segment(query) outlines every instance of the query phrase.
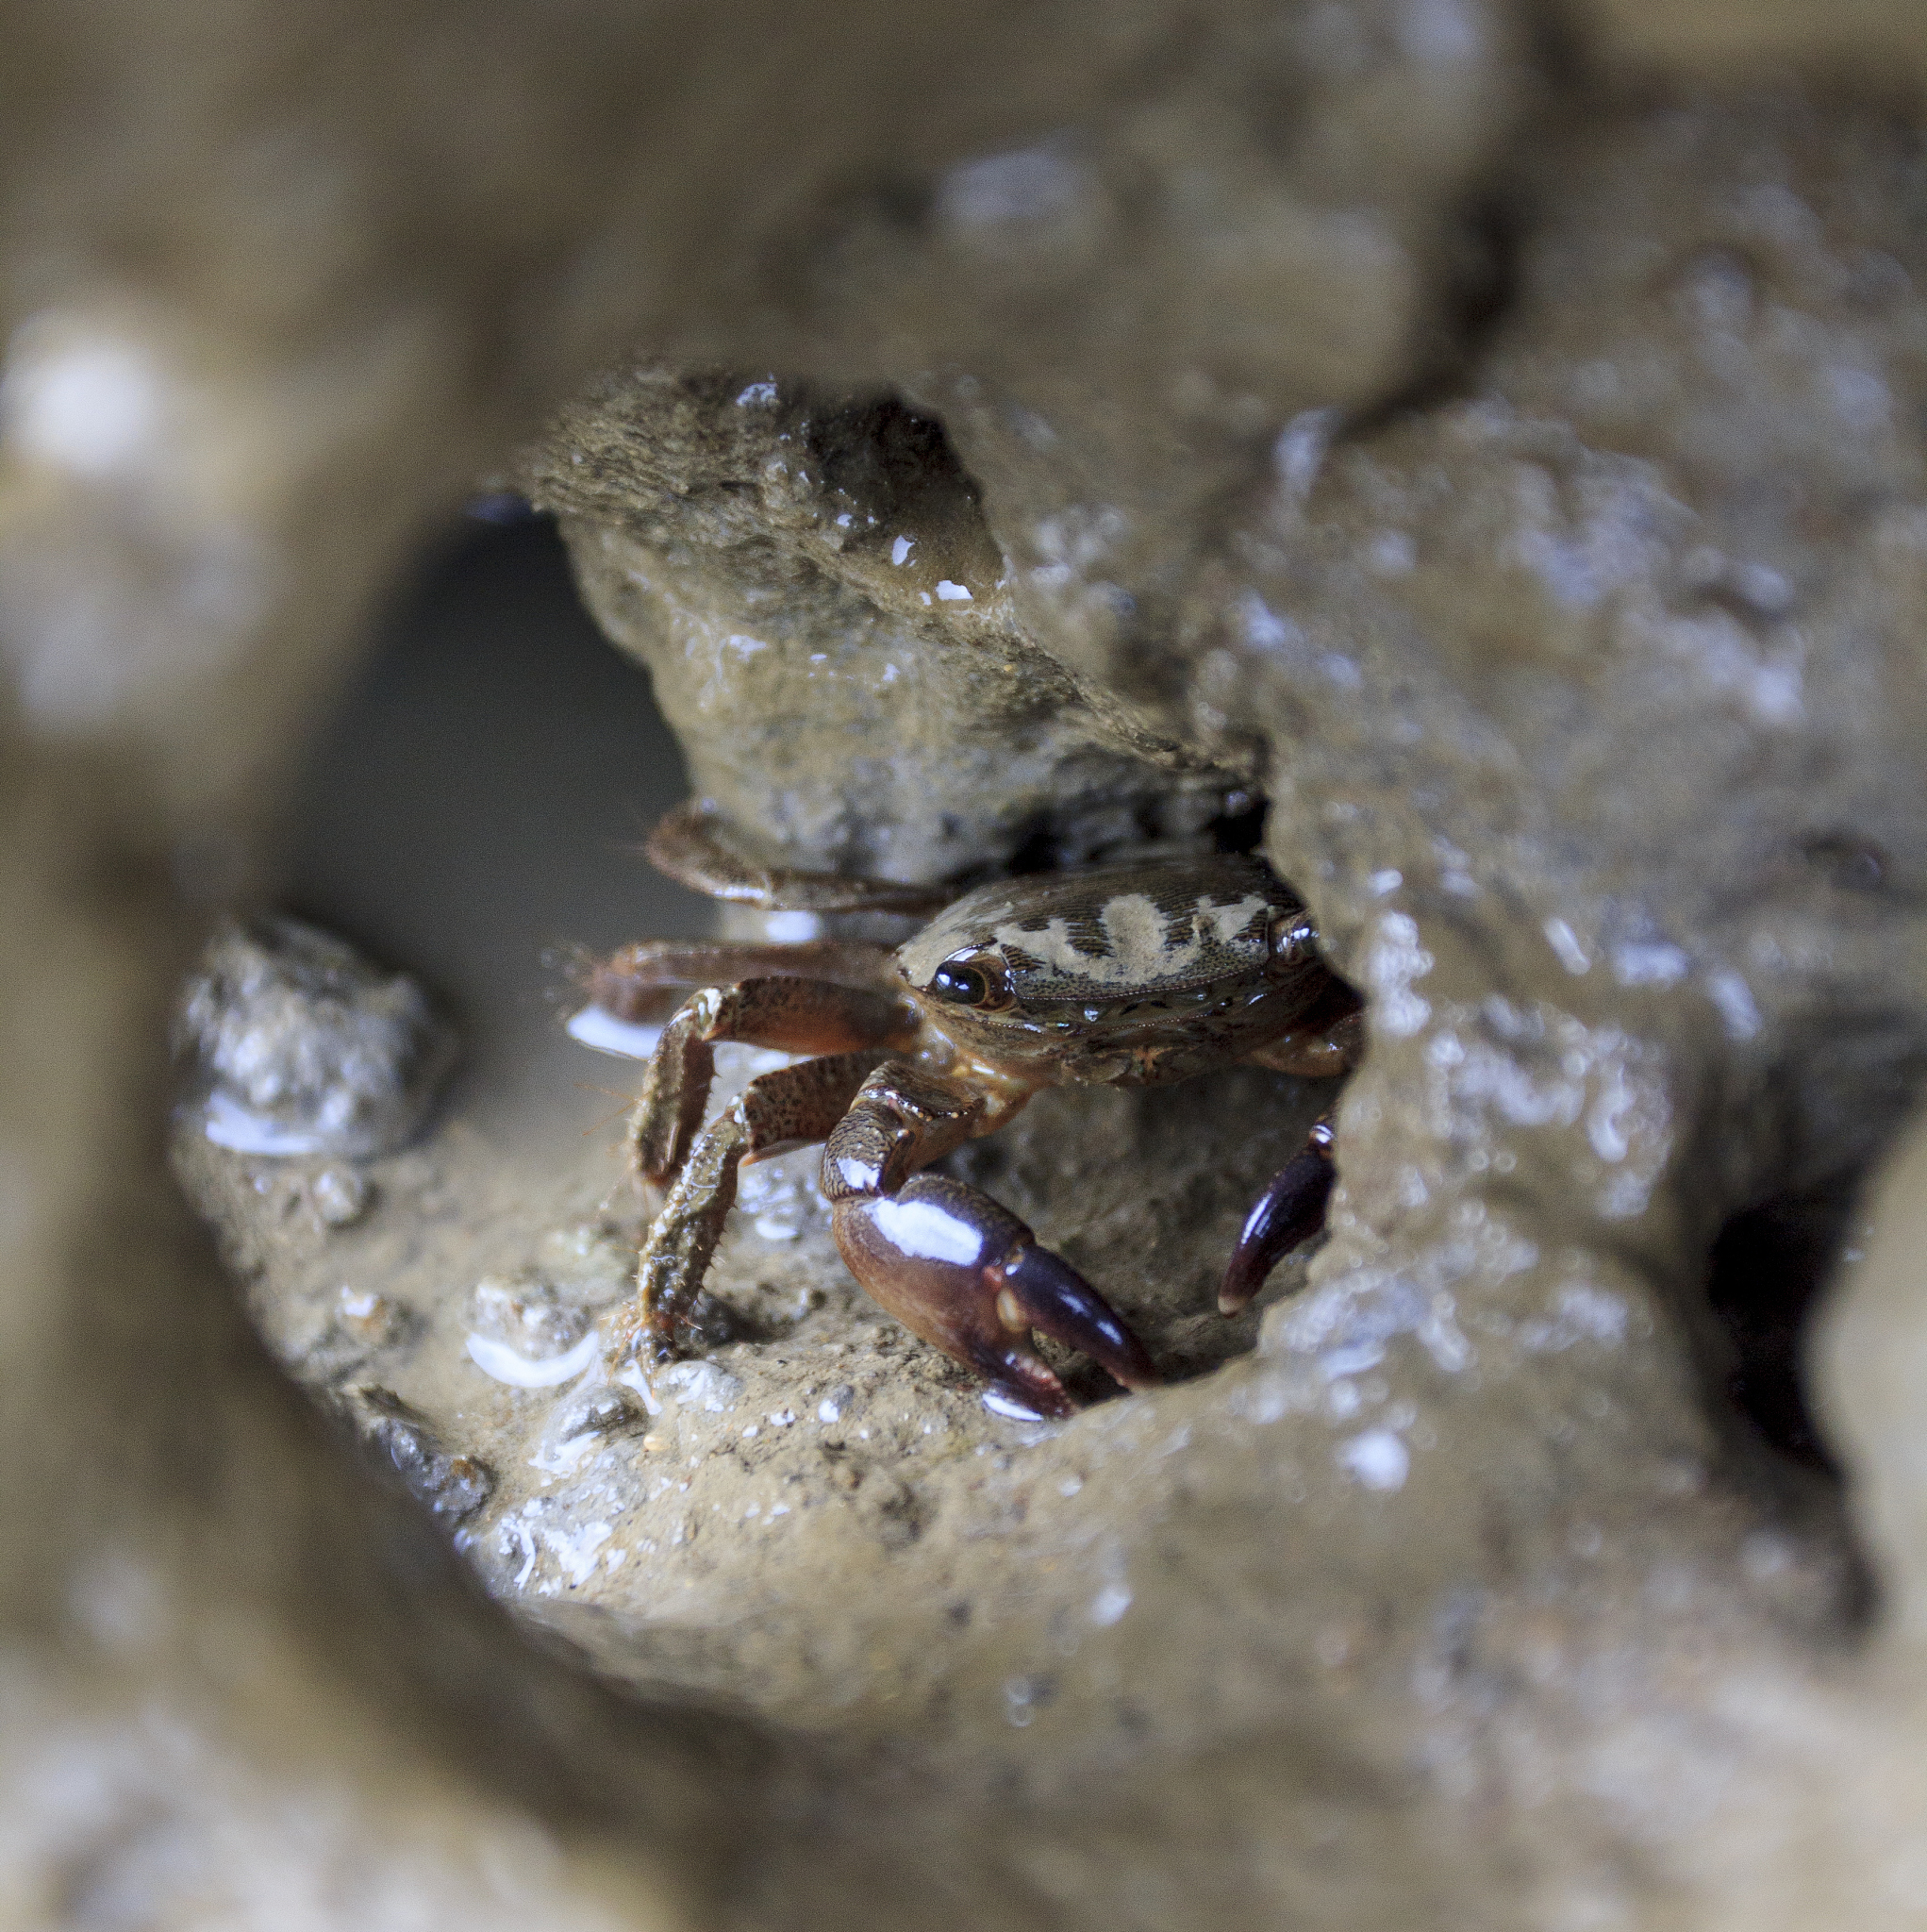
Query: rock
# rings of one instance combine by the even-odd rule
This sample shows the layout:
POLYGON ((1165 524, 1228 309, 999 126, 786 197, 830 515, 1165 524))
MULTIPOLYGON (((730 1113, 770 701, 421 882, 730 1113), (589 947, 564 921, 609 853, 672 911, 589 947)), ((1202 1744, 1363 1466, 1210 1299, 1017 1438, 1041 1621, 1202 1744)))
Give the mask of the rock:
POLYGON ((409 1492, 436 1515, 458 1524, 483 1506, 495 1488, 495 1476, 487 1464, 469 1455, 446 1453, 429 1422, 390 1391, 375 1385, 363 1385, 348 1392, 347 1400, 370 1449, 397 1474, 409 1492))
POLYGON ((553 1285, 538 1280, 519 1283, 490 1276, 479 1283, 470 1298, 469 1319, 473 1331, 500 1341, 533 1360, 543 1361, 566 1355, 580 1341, 590 1324, 585 1310, 564 1305, 553 1285))
MULTIPOLYGON (((1050 551, 1034 492, 1115 466, 1119 501, 1157 473, 1142 447, 1122 458, 1101 411, 1059 404, 1043 457, 973 426, 975 370, 947 378, 940 412, 1006 558, 1009 631, 1075 680, 1072 699, 1143 760, 1150 793, 1188 758, 1268 794, 1267 851, 1311 899, 1330 956, 1369 996, 1370 1054, 1340 1111, 1340 1193, 1309 1293, 1272 1306, 1255 1362, 1017 1445, 1022 1491, 985 1478, 961 1504, 940 1484, 831 1456, 832 1493, 878 1498, 893 1564, 1040 1512, 1037 1471, 1087 1440, 1141 1515, 1128 1527, 1093 1499, 1085 1466, 1050 1512, 1060 1543, 1113 1538, 1121 1568, 1077 1579, 1136 1632, 1177 1614, 1134 1558, 1160 1486, 1125 1418, 1139 1407, 1172 1428, 1168 1453, 1272 1548, 1308 1536, 1276 1493, 1348 1525, 1338 1548, 1209 1589, 1210 1539, 1162 1531, 1222 1616, 1221 1645, 1266 1615, 1346 1618, 1337 1603, 1454 1591, 1503 1656, 1526 1601, 1591 1599, 1553 1642, 1592 1652, 1646 1576, 1642 1640, 1657 1655, 1712 1626, 1758 1660, 1778 1645, 1759 1618, 1794 1617, 1821 1646, 1851 1632, 1861 1602, 1834 1500, 1773 1462, 1712 1391, 1760 1379, 1712 1317, 1702 1286, 1724 1219, 1852 1173, 1895 1131, 1927 1045, 1911 881, 1919 868, 1918 675, 1922 259, 1909 221, 1910 140, 1889 123, 1782 95, 1611 113, 1564 128, 1535 154, 1505 295, 1447 392, 1399 411, 1300 410, 1217 503, 1213 544, 1185 555, 1180 514, 1143 550, 1119 538, 1050 551), (1238 1416, 1277 1447, 1272 1497, 1188 1441, 1205 1417, 1238 1416), (1477 1510, 1509 1554, 1488 1562, 1430 1537, 1468 1504, 1449 1444, 1478 1457, 1477 1510)), ((645 375, 567 417, 544 457, 591 595, 673 679, 689 675, 678 631, 607 591, 608 522, 571 473, 626 476, 637 516, 677 515, 684 487, 610 461, 602 436, 628 434, 645 375)), ((865 866, 874 855, 796 829, 846 808, 853 760, 826 743, 785 768, 782 802, 719 780, 714 793, 805 862, 865 866)), ((1000 1668, 1016 1727, 1065 1738, 1101 1733, 1092 1687, 1117 1665, 1042 1669, 1007 1641, 955 1640, 957 1681, 1000 1668)), ((1509 1775, 1477 1744, 1480 1692, 1396 1607, 1378 1641, 1501 1789, 1509 1775)), ((1226 1686, 1132 1648, 1146 1734, 1162 1737, 1226 1686)), ((712 744, 795 715, 739 684, 679 718, 700 773, 712 744)), ((1508 1707, 1541 1751, 1560 1729, 1552 1681, 1508 1707)), ((940 666, 962 650, 977 611, 925 625, 923 660, 940 666)), ((795 654, 835 650, 838 621, 797 605, 795 654)), ((946 816, 942 780, 893 827, 946 816)), ((977 1748, 972 1718, 951 1717, 954 1750, 977 1748)), ((973 1174, 998 1174, 995 1141, 972 1151, 973 1174)), ((1267 1694, 1247 1682, 1236 1701, 1253 1723, 1267 1694)), ((1037 1592, 1067 1619, 1071 1584, 1037 1592)), ((1061 1167, 1041 1196, 1078 1197, 1061 1167)))
MULTIPOLYGON (((204 1130, 217 1143, 253 1154, 369 1156, 399 1148, 417 1130, 455 1057, 454 1032, 433 1013, 421 988, 405 974, 384 974, 341 940, 291 918, 263 916, 248 925, 227 923, 209 943, 183 996, 174 1030, 175 1045, 197 1086, 204 1130)), ((354 1181, 333 1169, 316 1181, 317 1211, 335 1226, 361 1211, 354 1181)))
POLYGON ((309 1186, 309 1196, 317 1220, 327 1228, 350 1226, 366 1212, 370 1204, 371 1191, 364 1178, 353 1169, 341 1166, 330 1166, 315 1175, 309 1186))
POLYGON ((368 1291, 343 1288, 338 1298, 338 1319, 343 1330, 355 1340, 372 1349, 383 1346, 396 1339, 406 1320, 402 1312, 389 1298, 368 1291))
POLYGON ((27 1915, 233 1923, 1121 1924, 1916 1925, 1923 1806, 1909 1151, 1874 1204, 1828 1343, 1819 1424, 1848 1485, 1775 1457, 1724 1397, 1788 1338, 1824 1257, 1763 1288, 1721 1224, 1848 1195, 1894 1142, 1919 1068, 1920 255, 1912 145, 1923 45, 1913 10, 1591 0, 1560 15, 1479 1, 935 9, 575 10, 570 20, 306 1, 201 29, 164 8, 42 9, 9 37, 0 216, 0 1427, 6 1430, 5 1894, 27 1915), (1049 1429, 985 1415, 972 1386, 872 1313, 833 1262, 802 1170, 727 1237, 686 1401, 486 1374, 465 1344, 476 1282, 540 1283, 590 1315, 618 1300, 640 1210, 600 1149, 540 1184, 465 1116, 367 1164, 379 1208, 329 1225, 308 1171, 178 1133, 174 1153, 268 1350, 254 1349, 159 1172, 165 1009, 213 909, 269 894, 272 807, 377 593, 435 516, 513 470, 562 508, 591 602, 657 675, 703 790, 776 858, 936 878, 1255 829, 1371 1001, 1371 1052, 1346 1095, 1333 1237, 1254 1327, 1225 1329, 1200 1297, 1250 1184, 1317 1096, 1243 1073, 1157 1097, 1055 1093, 963 1163, 1121 1295, 1180 1378, 1049 1429), (286 1398, 270 1356, 327 1405, 348 1401, 429 1507, 385 1496, 286 1398))
POLYGON ((789 861, 919 881, 977 872, 1022 854, 1029 864, 1088 860, 1152 837, 1199 837, 1213 819, 1248 810, 1238 768, 1179 758, 1168 743, 1110 729, 1105 706, 1079 691, 1017 624, 1002 558, 940 426, 892 400, 851 399, 773 380, 681 378, 648 369, 608 383, 571 409, 527 465, 527 486, 538 503, 560 510, 585 596, 607 632, 649 665, 657 698, 689 752, 692 783, 738 826, 789 861))
MULTIPOLYGON (((981 1647, 985 1672, 1003 1670, 1012 1632, 988 1613, 968 1640, 948 1623, 960 1570, 984 1603, 1017 1602, 1036 1587, 1027 1519, 1047 1538, 1103 1539, 1118 1561, 1135 1540, 1109 1520, 1108 1490, 1064 1486, 1087 1438, 987 1409, 974 1378, 882 1317, 837 1259, 806 1149, 751 1169, 758 1199, 739 1205, 710 1279, 693 1356, 627 1384, 606 1381, 590 1319, 631 1290, 638 1220, 623 1244, 587 1210, 611 1194, 628 1203, 620 1155, 590 1142, 560 1193, 528 1187, 524 1162, 495 1157, 457 1124, 424 1148, 371 1165, 385 1204, 355 1260, 407 1314, 379 1352, 348 1349, 337 1278, 342 1236, 324 1237, 255 1188, 247 1159, 182 1132, 182 1174, 250 1280, 250 1307, 296 1377, 327 1403, 347 1376, 380 1386, 382 1443, 432 1495, 451 1442, 496 1474, 489 1499, 463 1519, 469 1554, 494 1592, 581 1647, 601 1671, 637 1685, 746 1696, 815 1728, 869 1721, 880 1692, 900 1708, 913 1699, 963 1757, 975 1748, 973 1721, 939 1717, 948 1673, 981 1647), (496 1268, 465 1289, 481 1228, 496 1268), (877 1655, 900 1660, 881 1687, 869 1674, 877 1655), (765 1229, 771 1201, 790 1204, 777 1228, 765 1229), (432 1156, 432 1191, 408 1170, 432 1156)), ((1065 1091, 1041 1095, 1010 1131, 972 1148, 956 1168, 1013 1206, 1117 1301, 1173 1375, 1196 1375, 1252 1348, 1262 1310, 1226 1323, 1213 1306, 1217 1271, 1254 1192, 1296 1148, 1327 1097, 1318 1084, 1241 1069, 1169 1092, 1065 1091)), ((736 1091, 768 1056, 723 1046, 718 1099, 736 1091)), ((1303 1288, 1305 1257, 1281 1265, 1264 1305, 1303 1288)), ((1165 1722, 1167 1690, 1147 1676, 1140 1697, 1147 1723, 1165 1722)), ((1095 1395, 1103 1380, 1087 1373, 1071 1386, 1095 1395)), ((1087 1582, 1076 1567, 1063 1580, 1073 1596, 1087 1582)), ((1078 1706, 1067 1684, 1058 1715, 1078 1706)))

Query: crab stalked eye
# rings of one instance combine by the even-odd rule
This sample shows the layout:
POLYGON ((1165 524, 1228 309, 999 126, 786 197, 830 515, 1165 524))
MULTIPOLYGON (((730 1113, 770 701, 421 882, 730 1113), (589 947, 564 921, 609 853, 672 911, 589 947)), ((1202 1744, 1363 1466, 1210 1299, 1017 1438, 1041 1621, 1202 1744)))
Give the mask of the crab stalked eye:
POLYGON ((927 991, 946 1003, 987 1010, 998 1010, 1011 1003, 1005 973, 1001 960, 993 953, 957 958, 942 962, 933 975, 927 991))
POLYGON ((1317 929, 1308 913, 1302 909, 1292 913, 1277 915, 1271 923, 1269 937, 1271 966, 1278 969, 1289 969, 1308 964, 1317 958, 1317 929))
POLYGON ((947 963, 939 968, 931 982, 930 991, 945 1001, 961 1005, 973 1006, 982 1004, 988 995, 989 989, 988 977, 975 966, 947 963))

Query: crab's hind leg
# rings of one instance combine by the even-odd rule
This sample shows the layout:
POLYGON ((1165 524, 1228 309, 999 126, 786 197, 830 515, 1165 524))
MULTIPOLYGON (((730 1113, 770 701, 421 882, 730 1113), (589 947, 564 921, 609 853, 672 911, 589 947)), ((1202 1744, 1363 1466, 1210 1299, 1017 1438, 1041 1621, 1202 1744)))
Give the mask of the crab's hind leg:
POLYGON ((607 1357, 618 1369, 639 1353, 656 1362, 673 1357, 676 1325, 686 1319, 707 1271, 737 1192, 738 1168, 749 1161, 824 1140, 847 1109, 866 1075, 877 1063, 881 1050, 869 1049, 808 1060, 758 1076, 700 1133, 651 1229, 639 1260, 636 1296, 616 1314, 608 1333, 607 1357))
POLYGON ((915 1014, 905 1000, 881 989, 788 976, 768 976, 705 988, 689 997, 663 1032, 651 1058, 630 1125, 631 1164, 640 1179, 660 1185, 672 1181, 687 1158, 705 1112, 714 1074, 714 1043, 736 1040, 800 1053, 833 1054, 905 1045, 915 1034, 915 1014))
POLYGON ((934 912, 955 895, 944 888, 767 866, 741 850, 724 818, 705 801, 693 800, 669 813, 652 831, 642 849, 655 868, 676 882, 716 899, 773 908, 822 912, 934 912))
POLYGON ((1121 1384, 1141 1390, 1160 1380, 1142 1345, 1114 1310, 1066 1261, 1037 1242, 1030 1227, 990 1197, 953 1178, 913 1172, 957 1144, 1004 1123, 1028 1095, 991 1108, 977 1091, 901 1061, 888 1061, 871 1074, 826 1146, 822 1171, 838 1246, 852 1273, 874 1300, 907 1327, 988 1379, 997 1391, 1034 1411, 1063 1416, 1074 1407, 1058 1378, 1035 1351, 1033 1329, 1089 1357, 1121 1384))

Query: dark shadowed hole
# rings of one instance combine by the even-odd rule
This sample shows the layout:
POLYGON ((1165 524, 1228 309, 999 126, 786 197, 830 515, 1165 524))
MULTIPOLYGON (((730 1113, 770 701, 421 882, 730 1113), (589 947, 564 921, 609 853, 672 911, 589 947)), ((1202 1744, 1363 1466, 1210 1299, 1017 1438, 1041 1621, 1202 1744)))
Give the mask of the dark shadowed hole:
POLYGON ((284 905, 424 979, 452 1010, 465 1038, 464 1071, 454 1098, 538 1140, 564 1131, 564 1121, 605 1105, 580 1086, 633 1087, 634 1069, 589 1053, 563 1036, 560 1015, 580 1001, 567 971, 573 949, 606 950, 634 938, 696 936, 710 929, 711 907, 653 872, 639 849, 650 826, 688 790, 679 748, 654 705, 646 674, 602 636, 580 602, 554 524, 489 498, 426 557, 391 600, 372 652, 313 745, 292 805, 284 905))
POLYGON ((1802 1366, 1808 1310, 1846 1249, 1860 1176, 1851 1171, 1814 1190, 1775 1199, 1730 1219, 1714 1244, 1707 1285, 1710 1306, 1733 1351, 1725 1377, 1726 1391, 1738 1410, 1768 1443, 1793 1461, 1838 1480, 1841 1474, 1819 1435, 1808 1407, 1802 1366))
MULTIPOLYGON (((1024 875, 1146 856, 1158 850, 1171 834, 1163 817, 1166 801, 1150 792, 1138 802, 1134 819, 1121 819, 1112 808, 1098 821, 1108 839, 1092 837, 1092 825, 1079 821, 1074 811, 1068 823, 1042 821, 1020 841, 999 870, 1006 875, 1024 875)), ((1225 791, 1220 811, 1200 829, 1213 851, 1221 854, 1247 854, 1257 851, 1263 837, 1268 808, 1265 798, 1240 787, 1225 791)))
POLYGON ((1226 810, 1210 827, 1218 852, 1227 854, 1249 854, 1257 851, 1263 837, 1269 806, 1265 798, 1239 792, 1227 799, 1226 810))

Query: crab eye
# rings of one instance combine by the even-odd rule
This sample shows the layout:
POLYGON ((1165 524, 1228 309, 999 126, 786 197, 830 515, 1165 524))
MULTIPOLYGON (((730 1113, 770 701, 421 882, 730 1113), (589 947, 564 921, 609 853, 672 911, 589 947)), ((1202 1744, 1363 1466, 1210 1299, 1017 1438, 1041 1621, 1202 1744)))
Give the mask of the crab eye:
POLYGON ((1317 928, 1307 913, 1302 911, 1280 915, 1271 922, 1269 935, 1272 963, 1279 968, 1292 968, 1307 964, 1317 958, 1317 928))
POLYGON ((939 968, 932 979, 929 990, 939 998, 951 1003, 968 1006, 982 1005, 989 995, 989 983, 986 974, 976 966, 946 963, 939 968))
POLYGON ((1015 1004, 1005 963, 996 952, 981 950, 954 957, 937 967, 926 991, 938 1000, 985 1012, 1001 1012, 1015 1004))

